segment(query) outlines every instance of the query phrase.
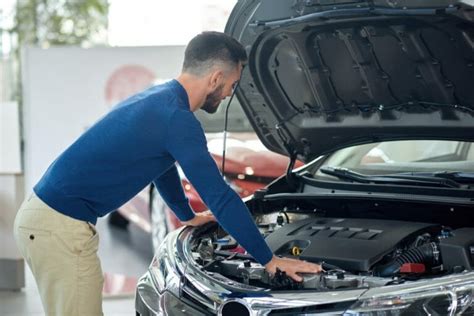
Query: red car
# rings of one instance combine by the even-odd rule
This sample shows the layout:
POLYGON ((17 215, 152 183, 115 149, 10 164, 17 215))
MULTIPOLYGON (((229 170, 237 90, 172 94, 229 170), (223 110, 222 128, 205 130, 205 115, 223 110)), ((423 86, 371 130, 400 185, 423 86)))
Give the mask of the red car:
MULTIPOLYGON (((260 141, 249 124, 239 104, 231 104, 229 118, 229 132, 227 136, 226 147, 225 177, 233 189, 242 197, 249 196, 259 189, 264 187, 286 171, 289 161, 287 157, 267 150, 260 141)), ((156 248, 167 233, 181 226, 180 222, 152 186, 146 188, 135 197, 109 216, 110 223, 120 227, 126 227, 131 221, 145 231, 151 233, 154 247, 156 248)), ((220 169, 222 164, 224 107, 223 103, 217 113, 211 115, 199 110, 196 114, 206 132, 209 150, 220 169)), ((184 190, 192 208, 196 212, 205 211, 207 207, 201 199, 197 192, 179 169, 184 190)), ((296 166, 302 165, 299 162, 296 166)))

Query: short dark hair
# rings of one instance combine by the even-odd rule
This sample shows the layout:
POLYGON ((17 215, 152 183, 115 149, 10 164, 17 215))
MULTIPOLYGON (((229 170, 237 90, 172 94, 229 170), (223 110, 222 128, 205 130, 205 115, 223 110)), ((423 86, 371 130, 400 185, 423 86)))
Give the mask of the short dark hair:
POLYGON ((183 66, 183 72, 187 72, 198 75, 206 73, 217 63, 221 63, 235 67, 240 63, 245 63, 247 59, 247 55, 243 46, 234 38, 224 33, 211 31, 207 31, 199 34, 192 39, 188 44, 185 50, 185 54, 183 66))

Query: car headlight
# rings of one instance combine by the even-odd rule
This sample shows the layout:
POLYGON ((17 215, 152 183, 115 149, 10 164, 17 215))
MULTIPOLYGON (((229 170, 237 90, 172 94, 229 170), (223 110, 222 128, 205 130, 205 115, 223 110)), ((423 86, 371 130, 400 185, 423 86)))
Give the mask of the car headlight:
POLYGON ((404 315, 470 315, 474 314, 474 304, 473 300, 474 294, 474 285, 471 280, 469 283, 460 282, 457 284, 445 285, 429 288, 424 288, 414 292, 402 291, 392 293, 360 300, 347 311, 346 315, 358 315, 362 316, 389 315, 393 316, 404 315))

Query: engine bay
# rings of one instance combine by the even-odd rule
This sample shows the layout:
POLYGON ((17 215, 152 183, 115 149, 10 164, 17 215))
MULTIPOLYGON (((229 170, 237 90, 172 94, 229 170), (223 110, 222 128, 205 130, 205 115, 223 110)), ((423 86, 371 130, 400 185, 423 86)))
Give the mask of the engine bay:
POLYGON ((303 274, 304 282, 295 282, 280 270, 272 276, 229 235, 215 224, 195 231, 191 249, 193 257, 198 265, 211 276, 218 274, 221 280, 225 279, 247 286, 273 290, 294 290, 299 289, 326 290, 368 288, 397 284, 470 270, 474 269, 474 228, 460 228, 452 229, 439 224, 394 220, 351 218, 320 217, 307 214, 297 214, 285 212, 277 212, 256 217, 256 221, 261 233, 276 256, 295 258, 321 264, 324 271, 319 274, 303 274))

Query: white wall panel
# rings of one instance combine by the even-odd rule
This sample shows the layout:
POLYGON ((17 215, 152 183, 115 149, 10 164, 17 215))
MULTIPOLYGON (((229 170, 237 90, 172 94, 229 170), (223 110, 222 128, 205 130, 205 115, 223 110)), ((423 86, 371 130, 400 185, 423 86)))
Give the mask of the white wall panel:
POLYGON ((174 78, 179 74, 184 54, 184 46, 162 46, 158 47, 96 48, 88 49, 66 47, 45 49, 27 48, 23 51, 23 73, 22 78, 24 93, 24 105, 25 171, 25 191, 29 192, 42 175, 51 162, 85 130, 108 111, 114 101, 126 94, 133 92, 152 76, 158 81, 174 78))
POLYGON ((16 102, 9 102, 1 103, 0 101, 0 174, 17 174, 21 173, 20 143, 19 116, 18 106, 16 102))

